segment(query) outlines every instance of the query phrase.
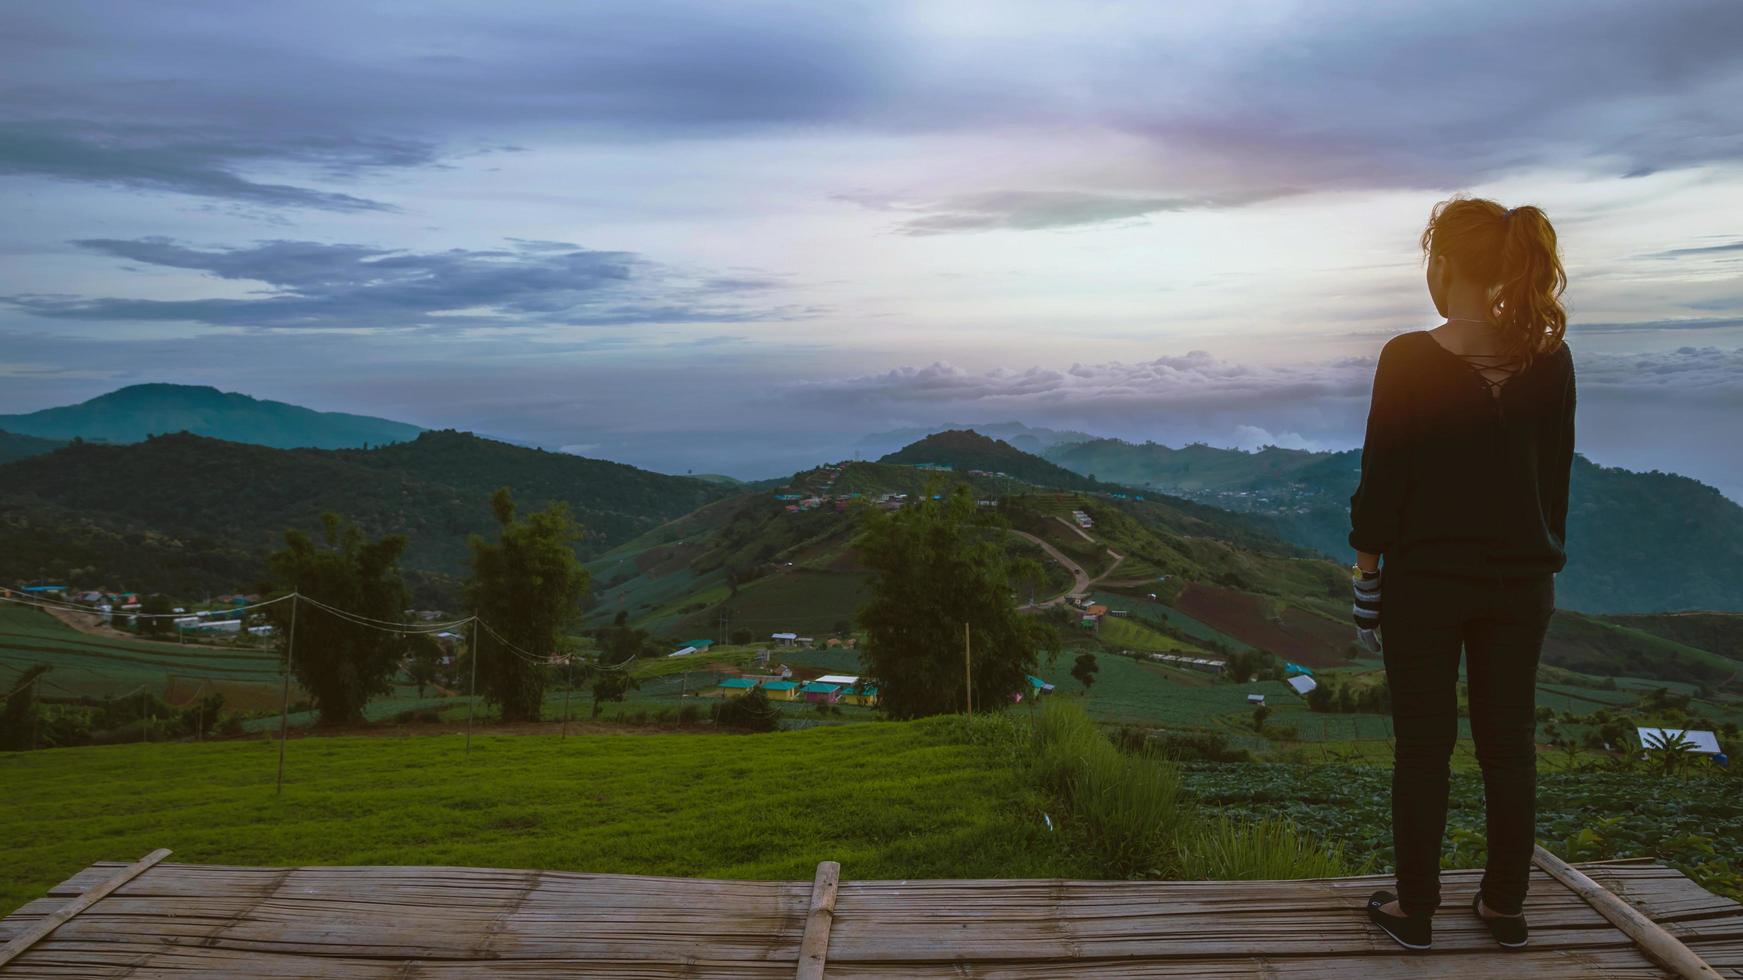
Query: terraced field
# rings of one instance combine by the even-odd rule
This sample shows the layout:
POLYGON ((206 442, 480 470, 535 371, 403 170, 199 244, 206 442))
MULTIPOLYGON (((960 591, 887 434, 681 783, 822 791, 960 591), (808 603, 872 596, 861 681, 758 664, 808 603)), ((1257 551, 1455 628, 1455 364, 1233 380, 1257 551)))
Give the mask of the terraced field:
POLYGON ((0 603, 0 684, 39 663, 53 668, 43 677, 44 693, 69 696, 114 697, 145 689, 172 700, 190 697, 200 688, 225 694, 227 704, 240 708, 276 706, 280 690, 279 656, 275 650, 242 648, 107 638, 79 632, 36 608, 0 603))

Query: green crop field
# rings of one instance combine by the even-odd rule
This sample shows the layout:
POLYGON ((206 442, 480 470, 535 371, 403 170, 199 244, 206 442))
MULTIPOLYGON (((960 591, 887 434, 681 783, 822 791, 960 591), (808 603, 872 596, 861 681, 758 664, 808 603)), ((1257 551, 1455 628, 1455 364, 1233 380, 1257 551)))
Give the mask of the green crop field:
POLYGON ((44 678, 45 693, 73 696, 111 697, 144 688, 160 695, 171 692, 190 697, 203 685, 224 692, 231 704, 264 703, 276 700, 280 682, 279 657, 277 651, 102 637, 79 632, 36 608, 0 603, 0 688, 10 678, 39 663, 53 668, 44 678))
POLYGON ((7 842, 7 874, 0 878, 0 915, 97 860, 132 860, 157 847, 170 847, 181 861, 276 866, 307 864, 429 864, 754 879, 808 880, 819 860, 836 860, 854 878, 1026 877, 1083 874, 1049 842, 1035 802, 1015 769, 960 739, 957 719, 913 723, 876 723, 753 736, 685 735, 546 737, 474 736, 468 759, 457 736, 298 739, 290 743, 284 796, 272 793, 277 747, 271 740, 117 746, 0 754, 0 777, 9 805, 0 810, 0 834, 7 842))

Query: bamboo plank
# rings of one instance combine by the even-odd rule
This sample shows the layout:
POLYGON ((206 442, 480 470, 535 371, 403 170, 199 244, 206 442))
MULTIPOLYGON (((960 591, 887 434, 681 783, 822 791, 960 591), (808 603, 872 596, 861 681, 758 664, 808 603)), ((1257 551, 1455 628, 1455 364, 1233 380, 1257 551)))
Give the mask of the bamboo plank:
MULTIPOLYGON (((650 980, 804 977, 838 980, 1059 980, 1089 976, 1128 980, 1254 977, 1321 980, 1351 976, 1564 980, 1597 976, 1661 980, 1669 975, 1625 933, 1550 875, 1537 869, 1526 905, 1534 926, 1530 949, 1504 954, 1465 908, 1480 872, 1448 872, 1433 957, 1402 955, 1364 921, 1361 905, 1382 877, 1262 882, 1131 882, 1035 880, 839 882, 839 867, 825 861, 811 882, 747 882, 469 868, 236 868, 164 863, 67 921, 8 965, 0 977, 326 977, 335 980, 604 977, 650 980)), ((1616 887, 1727 977, 1743 978, 1743 907, 1712 895, 1673 870, 1632 862, 1608 862, 1585 869, 1616 887)), ((123 869, 106 863, 82 871, 0 924, 0 933, 34 927, 123 869)))
POLYGON ((1673 935, 1621 898, 1540 846, 1534 846, 1533 863, 1556 878, 1634 940, 1652 958, 1685 980, 1722 980, 1721 975, 1673 935))
POLYGON ((51 913, 0 948, 0 967, 4 966, 78 914, 158 863, 172 852, 168 849, 159 849, 151 852, 139 861, 88 890, 77 898, 51 913))
POLYGON ((822 980, 825 968, 840 874, 840 866, 838 862, 826 861, 819 863, 815 873, 810 904, 799 953, 796 980, 822 980))

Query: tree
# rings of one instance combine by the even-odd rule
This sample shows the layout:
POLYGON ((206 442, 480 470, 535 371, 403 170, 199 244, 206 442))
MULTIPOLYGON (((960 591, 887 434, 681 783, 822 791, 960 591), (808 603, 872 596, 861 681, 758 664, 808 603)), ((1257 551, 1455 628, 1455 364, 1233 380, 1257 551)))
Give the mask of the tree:
POLYGON ((619 611, 612 626, 598 631, 596 636, 600 644, 600 655, 590 674, 593 703, 593 716, 598 717, 602 701, 623 701, 629 690, 639 685, 630 672, 630 666, 637 658, 650 654, 651 646, 648 632, 628 626, 627 612, 619 611))
POLYGON ((884 711, 902 719, 963 710, 965 702, 964 624, 971 630, 973 705, 987 711, 1009 705, 1011 694, 1025 689, 1025 676, 1034 670, 1040 648, 1052 641, 1054 633, 1044 622, 1019 614, 1011 600, 1009 583, 1018 572, 999 542, 1000 535, 964 484, 947 494, 924 493, 915 504, 897 511, 870 511, 857 545, 870 575, 871 600, 861 608, 856 620, 866 633, 864 660, 867 675, 878 684, 884 711))
MULTIPOLYGON (((310 695, 322 726, 360 723, 369 697, 391 692, 391 681, 406 647, 402 635, 361 625, 304 602, 296 602, 295 649, 290 648, 291 603, 278 603, 268 609, 278 635, 286 638, 285 654, 290 660, 294 678, 310 695)), ((407 545, 405 537, 391 534, 371 543, 360 529, 329 513, 322 516, 324 547, 297 528, 285 531, 286 549, 269 555, 268 566, 281 584, 309 598, 360 616, 387 622, 402 622, 409 595, 397 564, 407 545)))
POLYGON ((1099 667, 1097 659, 1093 653, 1085 652, 1078 655, 1071 670, 1071 674, 1086 690, 1091 687, 1095 680, 1099 667))
POLYGON ((753 642, 755 638, 755 634, 750 629, 741 627, 732 630, 729 637, 730 642, 735 645, 747 645, 753 642))
POLYGON ((418 696, 422 698, 427 687, 435 683, 440 669, 443 650, 439 641, 427 633, 423 633, 408 637, 406 668, 408 675, 417 688, 418 696))
POLYGON ((476 645, 481 689, 487 699, 501 706, 502 721, 538 720, 547 679, 543 662, 558 652, 566 628, 577 619, 590 577, 574 555, 573 545, 581 533, 561 501, 518 521, 511 492, 504 486, 493 493, 490 504, 499 526, 497 542, 489 542, 476 535, 471 536, 472 576, 465 589, 474 614, 499 634, 480 628, 476 645))
POLYGON ((1254 709, 1253 716, 1253 725, 1256 732, 1263 732, 1265 723, 1272 712, 1271 706, 1264 704, 1260 704, 1254 709))
POLYGON ((20 750, 32 748, 37 715, 35 700, 37 680, 51 669, 49 665, 37 664, 25 669, 23 673, 13 680, 10 689, 5 692, 3 701, 0 705, 0 750, 20 750))
POLYGON ((174 626, 173 619, 163 618, 174 610, 169 598, 160 594, 150 594, 142 598, 140 613, 136 620, 136 631, 143 636, 161 635, 170 631, 174 626))

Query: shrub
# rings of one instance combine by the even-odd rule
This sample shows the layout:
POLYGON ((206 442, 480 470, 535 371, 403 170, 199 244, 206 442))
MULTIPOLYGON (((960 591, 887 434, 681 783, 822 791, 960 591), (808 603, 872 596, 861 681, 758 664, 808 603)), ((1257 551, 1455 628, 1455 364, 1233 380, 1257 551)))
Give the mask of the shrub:
POLYGON ((780 710, 771 703, 760 689, 755 689, 742 696, 728 699, 714 706, 713 718, 717 725, 748 731, 765 732, 777 730, 780 722, 780 710))
POLYGON ((1229 746, 1227 736, 1219 732, 1158 732, 1151 735, 1151 743, 1156 752, 1166 758, 1181 761, 1252 762, 1252 754, 1246 749, 1229 746))
POLYGON ((702 712, 700 707, 693 703, 686 703, 679 708, 676 715, 677 721, 680 725, 687 725, 696 723, 701 718, 702 712))

